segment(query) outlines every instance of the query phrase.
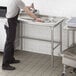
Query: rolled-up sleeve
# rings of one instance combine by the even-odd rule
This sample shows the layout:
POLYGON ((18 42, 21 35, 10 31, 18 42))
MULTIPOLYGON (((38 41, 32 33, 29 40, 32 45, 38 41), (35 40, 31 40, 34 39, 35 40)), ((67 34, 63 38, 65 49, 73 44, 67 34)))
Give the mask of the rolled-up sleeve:
POLYGON ((25 6, 24 2, 21 0, 16 0, 16 2, 17 6, 21 9, 23 9, 25 6))

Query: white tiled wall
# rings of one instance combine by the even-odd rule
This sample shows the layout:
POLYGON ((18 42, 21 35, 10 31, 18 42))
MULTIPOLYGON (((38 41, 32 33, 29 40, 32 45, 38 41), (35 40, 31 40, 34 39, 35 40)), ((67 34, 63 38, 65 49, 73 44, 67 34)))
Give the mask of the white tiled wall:
POLYGON ((45 14, 59 16, 65 16, 69 17, 72 16, 76 16, 76 0, 23 0, 27 6, 28 5, 31 4, 33 2, 34 3, 36 8, 40 10, 40 13, 45 14))
MULTIPOLYGON (((76 16, 76 0, 22 0, 24 1, 26 5, 31 5, 29 4, 34 3, 36 8, 40 11, 41 14, 45 14, 59 16, 65 16, 69 17, 72 16, 76 16)), ((0 0, 0 6, 6 6, 9 0, 0 0)))
POLYGON ((0 0, 0 6, 7 6, 7 2, 10 0, 0 0))

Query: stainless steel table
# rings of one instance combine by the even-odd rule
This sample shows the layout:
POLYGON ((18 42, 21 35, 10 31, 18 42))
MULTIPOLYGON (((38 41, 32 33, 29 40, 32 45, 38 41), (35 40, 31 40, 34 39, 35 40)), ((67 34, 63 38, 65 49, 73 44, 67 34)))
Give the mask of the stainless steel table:
MULTIPOLYGON (((75 62, 72 62, 73 60, 72 58, 69 58, 71 56, 73 55, 71 53, 73 52, 70 53, 66 51, 70 51, 71 50, 71 51, 75 51, 76 44, 75 44, 75 31, 76 31, 76 27, 68 27, 68 25, 66 25, 64 26, 64 30, 67 30, 67 49, 64 52, 67 52, 67 55, 69 53, 69 57, 67 57, 67 59, 66 58, 65 55, 66 55, 66 53, 64 53, 63 57, 62 57, 62 62, 63 62, 64 66, 63 66, 63 71, 61 76, 65 76, 66 73, 66 65, 65 64, 68 64, 68 66, 73 66, 73 67, 76 67, 74 65, 75 62), (72 31, 72 45, 69 44, 70 41, 69 40, 70 39, 70 36, 69 35, 70 35, 70 31, 72 31), (68 62, 66 60, 71 61, 71 63, 68 64, 68 62), (70 59, 68 60, 68 58, 70 59), (70 54, 71 54, 71 55, 70 54), (66 62, 66 63, 65 62, 66 62), (72 64, 71 64, 72 63, 72 64), (70 64, 71 64, 71 65, 70 64)), ((74 57, 75 54, 73 56, 74 57)))
POLYGON ((72 45, 74 48, 75 42, 75 35, 76 27, 68 27, 68 25, 64 26, 64 29, 67 30, 67 48, 71 47, 70 46, 69 42, 70 42, 69 40, 70 36, 69 38, 70 32, 71 30, 72 32, 72 45))
MULTIPOLYGON (((23 31, 22 26, 19 28, 21 28, 21 39, 23 38, 26 38, 38 40, 51 42, 51 50, 52 48, 51 53, 51 63, 53 67, 54 65, 54 51, 59 45, 60 47, 60 51, 62 54, 62 23, 64 20, 64 18, 60 17, 52 17, 48 16, 47 18, 49 19, 44 18, 45 20, 45 22, 41 23, 43 22, 36 22, 31 19, 27 19, 26 15, 25 17, 23 16, 21 16, 17 19, 20 21, 20 25, 23 25, 22 24, 22 22, 27 22, 25 23, 33 25, 37 26, 37 25, 40 26, 38 25, 45 27, 49 27, 51 32, 51 41, 47 40, 40 39, 27 37, 23 36, 22 35, 22 29, 23 31), (55 27, 57 27, 58 25, 60 29, 58 30, 60 30, 59 33, 60 37, 60 41, 54 41, 54 31, 55 27), (56 47, 55 45, 54 47, 54 43, 57 43, 56 47)), ((22 48, 23 44, 22 39, 21 42, 21 49, 24 49, 22 48)), ((33 27, 34 27, 35 26, 33 26, 33 27)))

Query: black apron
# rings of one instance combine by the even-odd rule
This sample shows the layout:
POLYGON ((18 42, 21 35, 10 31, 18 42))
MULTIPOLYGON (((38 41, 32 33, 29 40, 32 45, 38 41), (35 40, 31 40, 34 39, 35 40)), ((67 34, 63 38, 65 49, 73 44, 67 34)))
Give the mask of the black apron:
POLYGON ((8 24, 8 28, 5 24, 6 36, 6 41, 4 49, 3 64, 1 65, 9 65, 9 63, 13 60, 15 60, 14 55, 14 45, 16 34, 16 29, 17 23, 18 13, 16 16, 12 18, 8 18, 7 20, 8 24))

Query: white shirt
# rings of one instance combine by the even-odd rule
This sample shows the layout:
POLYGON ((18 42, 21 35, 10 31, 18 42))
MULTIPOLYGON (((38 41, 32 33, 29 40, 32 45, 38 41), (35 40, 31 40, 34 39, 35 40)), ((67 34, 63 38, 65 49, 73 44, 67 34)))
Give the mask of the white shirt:
POLYGON ((7 6, 7 11, 6 18, 10 18, 14 17, 18 14, 19 10, 24 8, 25 6, 25 4, 21 1, 23 0, 9 0, 7 6))

